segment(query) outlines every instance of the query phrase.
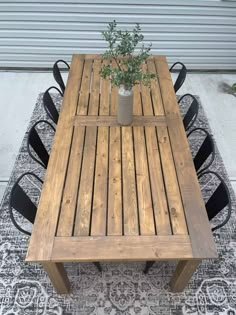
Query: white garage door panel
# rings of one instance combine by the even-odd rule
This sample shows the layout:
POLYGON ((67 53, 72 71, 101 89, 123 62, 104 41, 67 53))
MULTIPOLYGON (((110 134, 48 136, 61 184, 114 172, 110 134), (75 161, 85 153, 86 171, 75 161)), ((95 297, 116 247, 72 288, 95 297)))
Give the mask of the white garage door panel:
POLYGON ((148 0, 144 1, 136 0, 115 0, 111 1, 105 0, 83 0, 66 1, 60 0, 43 0, 39 2, 27 0, 0 1, 0 67, 51 67, 54 61, 61 57, 70 62, 72 53, 103 53, 106 46, 100 32, 107 27, 107 23, 115 19, 123 29, 131 29, 136 22, 140 22, 145 38, 145 43, 152 42, 152 54, 166 54, 170 64, 178 60, 183 62, 191 69, 236 69, 236 1, 208 0, 204 1, 184 0, 148 0))
MULTIPOLYGON (((114 14, 127 14, 127 6, 121 5, 88 4, 80 4, 76 6, 75 4, 57 4, 58 5, 45 3, 43 6, 37 3, 32 4, 28 4, 24 3, 16 5, 11 3, 6 4, 0 3, 0 12, 5 12, 9 14, 11 12, 34 13, 37 12, 62 14, 67 13, 91 13, 114 14)), ((172 5, 171 10, 175 12, 175 15, 185 15, 192 14, 190 15, 223 16, 236 16, 236 12, 233 10, 229 10, 226 8, 222 8, 219 11, 219 7, 208 7, 196 6, 193 13, 193 7, 181 6, 172 5)), ((155 5, 142 5, 129 5, 129 14, 133 14, 135 15, 139 14, 143 15, 147 14, 156 15, 169 15, 170 9, 167 5, 163 6, 155 5)))
MULTIPOLYGON (((16 22, 12 20, 10 24, 9 21, 0 21, 0 31, 9 30, 17 32, 24 31, 30 32, 33 30, 40 32, 42 30, 47 30, 60 31, 78 32, 82 31, 87 32, 102 31, 107 28, 107 24, 103 23, 95 23, 92 20, 91 23, 81 23, 59 22, 42 21, 38 22, 32 21, 18 21, 16 22)), ((207 25, 207 29, 205 25, 199 25, 196 21, 196 24, 189 25, 178 23, 180 24, 142 24, 141 26, 144 33, 152 32, 156 34, 182 33, 186 34, 191 33, 193 34, 198 33, 198 34, 209 33, 222 34, 220 33, 229 34, 236 34, 236 25, 207 25)), ((134 24, 129 24, 119 23, 119 27, 126 29, 131 30, 134 24)))

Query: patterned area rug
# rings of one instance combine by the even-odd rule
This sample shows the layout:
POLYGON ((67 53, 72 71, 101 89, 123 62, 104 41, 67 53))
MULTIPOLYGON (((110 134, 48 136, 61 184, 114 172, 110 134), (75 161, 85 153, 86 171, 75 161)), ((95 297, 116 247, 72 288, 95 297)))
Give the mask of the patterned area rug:
MULTIPOLYGON (((175 267, 175 262, 157 262, 150 270, 148 275, 143 274, 144 263, 102 263, 103 272, 99 273, 92 263, 70 264, 65 264, 72 287, 72 294, 61 296, 56 294, 44 270, 37 264, 28 264, 24 262, 29 238, 16 230, 10 220, 8 208, 8 201, 11 188, 16 179, 24 172, 31 170, 43 178, 44 170, 29 158, 26 149, 26 133, 1 205, 0 218, 0 314, 35 315, 57 315, 61 314, 70 315, 124 315, 136 315, 160 314, 165 315, 192 314, 231 315, 236 314, 236 241, 235 228, 236 224, 235 205, 235 198, 231 187, 221 158, 217 149, 215 161, 211 168, 217 171, 226 181, 230 190, 233 203, 233 212, 230 222, 215 233, 215 238, 219 255, 219 260, 212 260, 202 263, 193 277, 185 291, 179 294, 174 294, 170 292, 168 283, 175 267)), ((42 94, 40 94, 29 126, 29 129, 35 121, 46 118, 42 103, 42 94)), ((38 201, 38 185, 31 177, 24 184, 27 191, 38 201)), ((207 119, 201 106, 196 126, 204 127, 210 131, 207 119)), ((216 182, 212 179, 208 185, 202 183, 204 198, 208 198, 216 182)), ((53 134, 41 126, 41 132, 49 148, 52 141, 53 134)), ((200 143, 200 137, 194 137, 190 141, 193 152, 200 143)), ((55 96, 59 108, 62 100, 55 96)), ((185 103, 180 106, 183 113, 186 109, 185 103)))

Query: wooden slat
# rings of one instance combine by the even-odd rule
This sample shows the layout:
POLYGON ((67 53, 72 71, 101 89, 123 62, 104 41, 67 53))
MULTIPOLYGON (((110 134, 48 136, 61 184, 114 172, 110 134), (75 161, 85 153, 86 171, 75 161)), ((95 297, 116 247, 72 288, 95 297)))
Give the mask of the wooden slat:
POLYGON ((164 183, 160 158, 155 128, 153 127, 145 127, 146 140, 148 161, 149 165, 152 194, 154 210, 156 227, 157 231, 157 235, 168 235, 172 233, 167 203, 164 183))
MULTIPOLYGON (((134 96, 133 97, 133 116, 134 114, 133 120, 134 118, 133 124, 135 120, 140 121, 141 124, 143 121, 142 110, 142 106, 140 96, 140 92, 141 92, 140 88, 140 84, 138 84, 134 86, 133 89, 134 96)), ((152 119, 152 116, 148 117, 151 119, 152 119)))
MULTIPOLYGON (((77 126, 109 126, 111 127, 120 126, 117 121, 117 116, 103 116, 105 115, 97 116, 90 115, 88 116, 75 116, 74 121, 74 125, 77 126)), ((165 116, 133 116, 133 120, 130 126, 166 126, 166 120, 165 116)))
POLYGON ((72 119, 76 111, 78 97, 83 68, 84 56, 73 55, 71 67, 63 100, 63 104, 61 110, 50 158, 46 173, 41 196, 30 242, 27 255, 28 261, 49 260, 51 256, 51 253, 54 240, 60 207, 61 199, 64 183, 73 128, 72 119))
POLYGON ((137 196, 135 174, 135 168, 134 161, 133 146, 132 129, 129 127, 122 127, 122 172, 123 176, 122 178, 123 190, 123 194, 124 228, 124 235, 138 235, 139 233, 138 213, 137 202, 137 196))
POLYGON ((75 127, 74 132, 72 145, 71 149, 71 153, 68 170, 66 178, 66 182, 63 196, 57 232, 57 236, 71 236, 73 232, 73 226, 76 207, 77 193, 80 175, 81 169, 81 163, 83 150, 84 138, 84 127, 75 127))
POLYGON ((144 132, 144 127, 134 127, 133 131, 134 135, 135 160, 135 166, 137 186, 138 202, 139 213, 140 227, 140 231, 141 235, 155 235, 155 226, 153 212, 153 208, 150 185, 146 151, 144 132))
POLYGON ((192 159, 191 154, 182 121, 175 95, 171 78, 165 56, 155 57, 156 66, 159 77, 159 82, 161 90, 163 102, 167 119, 169 134, 177 173, 188 226, 193 248, 194 257, 206 257, 213 256, 217 257, 216 249, 209 223, 196 174, 192 159))
POLYGON ((167 196, 170 215, 173 233, 176 234, 187 234, 188 232, 185 220, 185 216, 178 184, 178 180, 176 174, 174 162, 171 149, 167 128, 159 127, 157 132, 161 159, 167 196))
POLYGON ((89 106, 88 115, 98 115, 99 109, 99 101, 100 87, 101 79, 99 73, 99 72, 101 68, 101 61, 99 58, 98 60, 94 60, 93 67, 93 77, 91 86, 91 90, 90 97, 89 106))
POLYGON ((75 237, 71 238, 63 237, 59 237, 55 238, 54 246, 52 254, 52 260, 65 262, 68 261, 97 261, 95 260, 104 261, 120 261, 124 260, 129 261, 164 260, 175 259, 192 259, 192 252, 190 240, 188 235, 183 235, 157 236, 128 236, 92 237, 75 237))
MULTIPOLYGON (((57 234, 59 236, 67 236, 72 235, 75 212, 76 208, 77 196, 78 187, 81 169, 81 163, 83 150, 85 127, 75 127, 74 129, 73 138, 69 163, 62 202, 61 211, 58 225, 57 234)), ((90 60, 85 60, 84 64, 84 68, 81 85, 78 104, 77 112, 81 115, 86 115, 88 108, 89 93, 91 77, 92 61, 90 60)))
POLYGON ((106 235, 106 225, 107 203, 107 191, 108 157, 108 127, 99 127, 98 132, 97 145, 96 162, 96 166, 94 178, 95 183, 94 184, 94 190, 92 212, 91 235, 106 235))
MULTIPOLYGON (((86 127, 85 142, 84 148, 82 169, 81 176, 78 198, 75 225, 74 231, 74 235, 89 235, 90 229, 91 210, 93 190, 94 177, 95 161, 96 149, 97 127, 86 127)), ((99 105, 100 79, 99 72, 101 65, 101 60, 95 60, 93 66, 93 79, 91 89, 91 94, 90 98, 88 114, 94 115, 98 115, 99 105)))
MULTIPOLYGON (((138 202, 139 211, 140 229, 141 235, 155 235, 155 225, 153 213, 153 208, 149 177, 149 172, 147 162, 146 148, 144 132, 144 127, 142 126, 140 127, 134 127, 133 131, 134 135, 135 161, 135 166, 137 186, 138 202)), ((142 109, 140 95, 140 85, 136 85, 134 89, 134 111, 136 115, 142 115, 142 109)))
MULTIPOLYGON (((108 165, 108 152, 109 148, 108 144, 109 132, 108 127, 98 127, 97 147, 96 160, 96 167, 94 177, 94 190, 92 212, 91 235, 105 235, 106 233, 107 202, 107 187, 108 165)), ((99 111, 99 115, 109 115, 109 99, 110 85, 108 80, 103 79, 101 82, 101 95, 99 111)), ((103 64, 108 64, 108 61, 104 61, 103 64)))
POLYGON ((108 224, 107 235, 122 235, 122 220, 123 222, 122 213, 122 202, 121 179, 121 153, 120 148, 121 150, 120 135, 120 127, 111 127, 110 130, 109 155, 109 175, 108 182, 109 180, 108 197, 108 224))
MULTIPOLYGON (((123 213, 122 205, 121 170, 121 144, 120 140, 121 136, 121 127, 111 127, 110 130, 109 155, 109 175, 108 182, 109 180, 108 189, 108 218, 107 235, 122 235, 123 213)), ((111 98, 110 115, 115 115, 113 120, 117 121, 117 98, 118 88, 114 86, 111 91, 111 98)), ((114 60, 112 63, 112 67, 116 67, 114 60)))
MULTIPOLYGON (((158 116, 159 115, 164 115, 164 110, 163 106, 162 101, 159 84, 157 79, 152 79, 151 82, 151 90, 152 102, 154 111, 154 115, 158 116)), ((156 69, 155 64, 153 60, 148 60, 147 62, 148 70, 151 73, 157 74, 156 69)))
MULTIPOLYGON (((159 148, 157 141, 156 130, 155 128, 150 127, 151 125, 149 127, 145 127, 145 131, 147 151, 150 171, 150 177, 152 193, 154 205, 155 220, 157 232, 161 236, 163 232, 165 236, 171 234, 171 227, 168 208, 166 198, 166 194, 163 179, 162 169, 159 148)), ((143 107, 144 119, 151 116, 147 115, 153 115, 154 109, 152 105, 152 101, 150 95, 150 89, 142 85, 142 103, 143 107)), ((143 71, 146 72, 147 68, 143 66, 143 71)), ((155 116, 159 118, 163 116, 155 116)))
POLYGON ((90 88, 91 77, 92 71, 92 60, 85 60, 83 74, 82 82, 80 91, 79 100, 77 111, 77 114, 80 115, 87 115, 88 107, 88 103, 90 88))

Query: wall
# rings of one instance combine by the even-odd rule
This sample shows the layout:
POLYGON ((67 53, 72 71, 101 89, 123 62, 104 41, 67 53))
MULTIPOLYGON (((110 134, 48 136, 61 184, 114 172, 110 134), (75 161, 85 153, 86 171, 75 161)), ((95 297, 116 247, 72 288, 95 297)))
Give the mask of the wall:
POLYGON ((123 27, 130 29, 136 21, 140 23, 147 42, 152 41, 152 54, 166 54, 170 64, 178 60, 184 62, 189 69, 236 69, 236 2, 215 0, 207 1, 183 0, 176 1, 170 0, 163 1, 159 0, 115 0, 111 1, 105 0, 64 1, 60 0, 41 0, 40 2, 25 0, 0 1, 0 67, 51 67, 54 61, 60 58, 70 61, 72 53, 102 53, 106 47, 100 32, 106 28, 108 22, 114 19, 123 27))

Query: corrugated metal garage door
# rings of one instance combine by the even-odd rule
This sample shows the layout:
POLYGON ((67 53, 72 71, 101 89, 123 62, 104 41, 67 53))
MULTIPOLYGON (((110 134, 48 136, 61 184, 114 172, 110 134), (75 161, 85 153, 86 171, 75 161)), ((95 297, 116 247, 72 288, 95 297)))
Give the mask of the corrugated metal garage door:
POLYGON ((169 0, 164 1, 158 0, 104 0, 64 1, 45 0, 37 1, 21 0, 9 1, 0 1, 0 67, 50 67, 55 59, 62 58, 70 62, 72 53, 100 53, 104 51, 105 45, 100 32, 106 28, 107 23, 114 19, 125 28, 130 29, 136 21, 140 23, 147 42, 151 41, 153 45, 152 54, 166 54, 170 64, 178 60, 183 62, 191 69, 236 69, 236 2, 216 0, 206 1, 184 0, 177 1, 169 0))

